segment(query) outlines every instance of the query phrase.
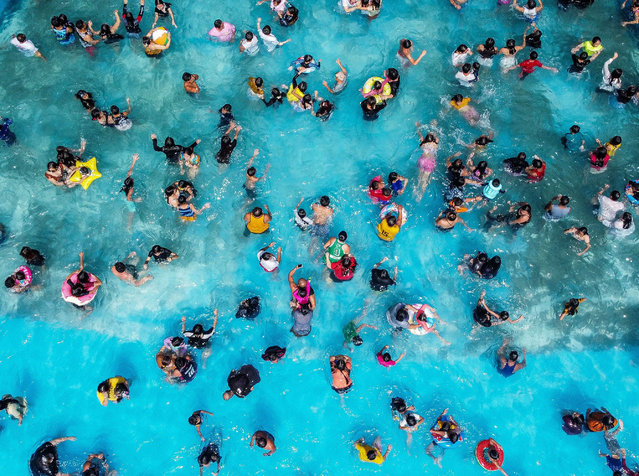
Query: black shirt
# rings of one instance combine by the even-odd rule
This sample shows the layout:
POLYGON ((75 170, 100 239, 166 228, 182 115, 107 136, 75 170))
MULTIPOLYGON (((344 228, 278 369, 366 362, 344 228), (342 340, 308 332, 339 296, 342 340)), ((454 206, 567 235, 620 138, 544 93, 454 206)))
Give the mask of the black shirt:
POLYGON ((238 318, 255 318, 260 312, 260 304, 259 297, 252 297, 242 302, 239 307, 235 317, 238 318))
POLYGON ((473 317, 475 321, 479 324, 484 327, 491 327, 492 324, 491 319, 489 314, 483 306, 477 305, 473 312, 473 317))
POLYGON ((371 269, 371 275, 370 286, 373 290, 378 291, 384 291, 390 286, 395 285, 395 281, 388 275, 384 277, 382 274, 382 270, 377 268, 371 269))
POLYGON ((225 145, 226 144, 221 144, 220 150, 218 152, 216 156, 217 161, 220 163, 228 164, 233 151, 237 144, 237 140, 233 139, 229 144, 225 145))
POLYGON ((34 476, 53 476, 57 475, 59 471, 58 464, 57 448, 49 442, 46 442, 37 449, 31 457, 30 462, 30 468, 34 476), (52 453, 54 456, 53 462, 49 463, 44 460, 45 455, 52 453))
POLYGON ((253 386, 260 382, 259 372, 251 365, 243 365, 238 371, 232 370, 227 379, 227 383, 234 394, 241 398, 243 398, 249 394, 253 386))
POLYGON ((152 257, 154 258, 156 262, 167 262, 168 258, 170 258, 172 254, 172 251, 168 249, 161 247, 160 246, 160 251, 156 254, 152 251, 149 252, 148 257, 152 257))

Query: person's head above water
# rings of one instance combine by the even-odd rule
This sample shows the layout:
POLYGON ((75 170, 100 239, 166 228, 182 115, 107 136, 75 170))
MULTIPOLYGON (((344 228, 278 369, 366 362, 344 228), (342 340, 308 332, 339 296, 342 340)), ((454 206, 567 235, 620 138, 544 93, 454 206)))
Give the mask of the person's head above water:
POLYGON ((324 195, 325 196, 320 197, 320 202, 319 200, 320 205, 324 207, 328 207, 330 204, 330 199, 328 196, 324 195))
POLYGON ((340 231, 338 234, 337 241, 343 243, 347 240, 348 236, 346 232, 344 231, 340 231))
POLYGON ((261 448, 265 448, 267 444, 267 440, 265 437, 261 436, 257 436, 255 441, 256 441, 257 446, 261 448))
POLYGON ((472 68, 471 64, 467 63, 465 63, 462 67, 461 69, 462 73, 466 74, 470 73, 470 72, 472 68))
POLYGON ((220 19, 216 19, 214 22, 214 27, 217 29, 221 29, 223 25, 223 21, 220 19))
POLYGON ((529 55, 529 59, 535 61, 533 60, 537 60, 538 56, 538 53, 535 51, 531 51, 529 55))
POLYGON ((562 196, 559 200, 559 204, 563 206, 565 206, 569 204, 570 202, 570 200, 568 196, 562 196))
POLYGON ((455 53, 460 53, 458 54, 465 53, 469 49, 467 45, 463 44, 460 44, 455 51, 455 53))
POLYGON ((576 125, 574 125, 570 127, 570 132, 574 134, 576 134, 580 132, 580 126, 576 125))
POLYGON ((514 351, 514 350, 509 353, 509 360, 512 361, 517 361, 519 357, 518 351, 514 351))
POLYGON ((396 311, 395 319, 400 322, 407 321, 409 317, 409 314, 407 310, 403 307, 396 311))
POLYGON ((260 207, 256 207, 252 210, 251 214, 255 217, 258 218, 263 215, 263 212, 261 208, 260 207))
POLYGON ((412 41, 408 39, 403 39, 401 42, 401 47, 407 49, 412 47, 412 41))

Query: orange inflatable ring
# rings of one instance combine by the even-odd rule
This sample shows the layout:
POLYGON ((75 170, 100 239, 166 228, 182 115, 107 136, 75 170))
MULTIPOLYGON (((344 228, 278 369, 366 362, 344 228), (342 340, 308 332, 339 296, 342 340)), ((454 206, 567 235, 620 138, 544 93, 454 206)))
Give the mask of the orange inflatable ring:
MULTIPOLYGON (((489 439, 480 442, 477 446, 475 452, 476 458, 478 462, 485 470, 490 471, 494 471, 498 470, 498 466, 493 463, 488 461, 484 458, 484 451, 491 446, 489 439)), ((504 459, 504 454, 502 448, 497 448, 498 455, 497 461, 500 467, 503 463, 504 459)))

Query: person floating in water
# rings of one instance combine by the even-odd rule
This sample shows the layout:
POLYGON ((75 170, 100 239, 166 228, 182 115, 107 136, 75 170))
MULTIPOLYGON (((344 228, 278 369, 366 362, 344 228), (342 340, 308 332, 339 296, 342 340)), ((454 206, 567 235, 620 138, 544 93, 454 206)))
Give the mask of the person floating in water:
POLYGON ((27 39, 26 35, 23 33, 19 33, 16 35, 12 35, 11 44, 21 51, 24 56, 29 57, 35 56, 42 59, 46 61, 46 59, 32 41, 27 39))
POLYGON ((68 437, 60 437, 44 443, 37 448, 30 458, 29 466, 33 476, 64 476, 59 470, 59 460, 57 450, 58 445, 66 441, 76 441, 76 437, 70 436, 68 437))
POLYGON ((364 462, 373 463, 380 465, 385 461, 393 447, 392 444, 387 445, 385 453, 382 453, 381 437, 377 435, 372 445, 366 444, 364 438, 359 439, 354 445, 359 453, 359 459, 364 462))
POLYGON ((204 443, 205 439, 201 432, 201 426, 203 422, 203 418, 202 415, 205 414, 212 416, 214 416, 213 413, 209 412, 205 410, 198 410, 193 412, 191 416, 188 419, 188 423, 195 426, 197 433, 204 443))
POLYGON ((505 350, 508 345, 508 341, 504 339, 502 344, 497 353, 499 360, 498 372, 504 377, 508 377, 525 368, 526 364, 526 350, 522 348, 523 354, 523 359, 521 363, 518 362, 519 356, 518 351, 512 350, 506 358, 505 350))
POLYGON ((251 439, 250 447, 253 447, 254 443, 260 448, 261 448, 267 451, 262 456, 270 456, 275 453, 276 449, 275 443, 275 439, 272 434, 266 431, 262 430, 257 430, 253 435, 251 439))

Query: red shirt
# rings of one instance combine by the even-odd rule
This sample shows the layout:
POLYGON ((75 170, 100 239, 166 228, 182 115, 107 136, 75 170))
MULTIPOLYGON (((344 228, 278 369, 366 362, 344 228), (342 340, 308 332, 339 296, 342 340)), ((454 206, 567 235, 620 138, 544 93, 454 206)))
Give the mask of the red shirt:
POLYGON ((351 265, 349 268, 345 268, 342 264, 341 260, 337 262, 331 264, 331 268, 334 274, 335 278, 342 281, 347 280, 351 280, 354 275, 354 271, 356 267, 357 263, 354 257, 350 256, 351 265))
POLYGON ((536 67, 542 67, 542 63, 540 62, 541 61, 528 59, 524 61, 519 65, 523 72, 529 74, 533 72, 536 67))
POLYGON ((541 181, 544 178, 545 174, 546 167, 546 163, 542 163, 542 167, 539 169, 533 169, 529 172, 528 177, 529 180, 535 182, 541 181))

